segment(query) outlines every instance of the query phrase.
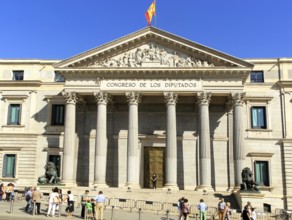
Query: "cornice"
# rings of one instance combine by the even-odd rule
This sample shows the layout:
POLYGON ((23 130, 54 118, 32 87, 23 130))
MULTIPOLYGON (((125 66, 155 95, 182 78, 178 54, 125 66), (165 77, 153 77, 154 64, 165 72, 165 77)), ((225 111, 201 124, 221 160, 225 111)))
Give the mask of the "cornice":
POLYGON ((38 80, 24 80, 20 81, 4 80, 0 80, 0 87, 40 87, 42 83, 42 81, 38 80))
POLYGON ((0 64, 54 64, 60 62, 61 60, 57 59, 59 60, 49 60, 33 59, 0 59, 0 64))

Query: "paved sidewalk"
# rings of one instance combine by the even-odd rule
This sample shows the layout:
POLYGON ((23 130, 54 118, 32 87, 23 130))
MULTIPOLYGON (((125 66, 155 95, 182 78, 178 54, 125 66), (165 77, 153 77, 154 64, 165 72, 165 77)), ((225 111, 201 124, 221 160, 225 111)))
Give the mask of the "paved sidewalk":
MULTIPOLYGON (((30 213, 26 213, 24 209, 26 205, 26 201, 16 201, 14 204, 13 213, 10 214, 10 202, 0 202, 0 220, 7 220, 24 219, 22 220, 29 219, 39 220, 48 219, 66 219, 65 207, 62 207, 62 210, 60 218, 58 216, 58 213, 56 217, 46 217, 47 207, 45 203, 41 204, 41 215, 33 215, 30 213)), ((139 213, 136 209, 131 212, 124 210, 114 209, 112 216, 112 209, 108 206, 104 212, 104 219, 107 220, 163 220, 167 220, 166 214, 157 214, 142 212, 139 219, 139 213)), ((81 208, 76 208, 71 219, 82 219, 80 216, 81 208)), ((169 216, 169 220, 177 220, 177 216, 169 216)))

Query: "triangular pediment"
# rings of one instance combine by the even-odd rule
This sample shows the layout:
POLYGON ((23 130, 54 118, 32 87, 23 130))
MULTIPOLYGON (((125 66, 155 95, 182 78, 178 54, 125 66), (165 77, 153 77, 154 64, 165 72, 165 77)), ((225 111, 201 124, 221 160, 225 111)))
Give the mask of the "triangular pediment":
POLYGON ((182 38, 152 27, 148 27, 141 30, 101 46, 85 52, 56 64, 55 67, 61 69, 79 69, 120 68, 157 68, 161 67, 166 68, 217 68, 215 67, 234 68, 238 67, 240 68, 253 67, 251 63, 245 61, 210 48, 182 38))

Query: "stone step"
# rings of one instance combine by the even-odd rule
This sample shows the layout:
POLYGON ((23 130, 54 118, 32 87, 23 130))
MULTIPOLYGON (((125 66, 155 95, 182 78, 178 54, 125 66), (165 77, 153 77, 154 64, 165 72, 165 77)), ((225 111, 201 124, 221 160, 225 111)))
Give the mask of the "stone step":
MULTIPOLYGON (((209 192, 205 195, 200 191, 175 190, 169 192, 169 191, 162 189, 133 189, 129 190, 126 188, 99 188, 95 189, 87 187, 75 187, 70 189, 74 195, 80 195, 80 196, 84 194, 85 190, 90 190, 89 196, 95 196, 98 194, 99 190, 103 191, 104 195, 109 198, 114 198, 131 199, 137 201, 141 200, 150 201, 154 201, 164 203, 177 203, 179 198, 184 197, 189 200, 190 205, 196 205, 199 203, 200 199, 204 199, 204 202, 210 207, 217 207, 219 199, 223 197, 225 201, 231 203, 231 208, 238 210, 239 206, 234 195, 230 192, 209 192)), ((42 192, 50 192, 52 188, 51 186, 45 186, 40 188, 42 192)), ((69 188, 61 187, 63 191, 61 192, 65 195, 69 188)))

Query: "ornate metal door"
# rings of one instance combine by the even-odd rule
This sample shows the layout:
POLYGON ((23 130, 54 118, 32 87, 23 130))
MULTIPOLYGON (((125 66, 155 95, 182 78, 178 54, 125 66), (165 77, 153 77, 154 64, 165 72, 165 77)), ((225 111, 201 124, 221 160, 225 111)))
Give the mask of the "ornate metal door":
POLYGON ((152 188, 152 175, 155 173, 157 177, 157 188, 162 188, 164 185, 164 156, 165 148, 155 147, 144 147, 144 187, 147 188, 152 188))

